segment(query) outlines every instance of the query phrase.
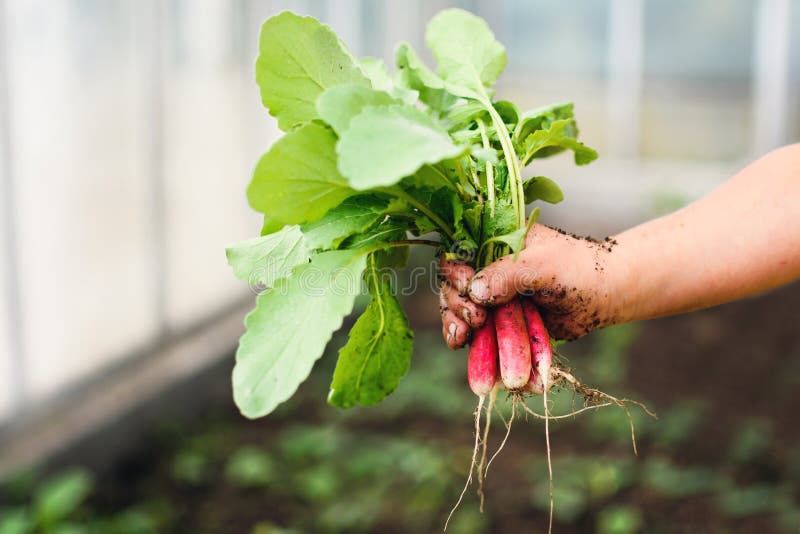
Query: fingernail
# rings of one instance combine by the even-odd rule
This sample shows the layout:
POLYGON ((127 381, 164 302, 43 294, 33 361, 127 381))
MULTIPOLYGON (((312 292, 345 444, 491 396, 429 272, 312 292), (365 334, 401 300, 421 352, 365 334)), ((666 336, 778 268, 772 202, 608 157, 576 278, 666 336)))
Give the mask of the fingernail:
POLYGON ((448 328, 448 339, 451 339, 455 337, 457 331, 457 327, 455 323, 450 323, 450 324, 448 328))
POLYGON ((476 299, 481 301, 485 301, 489 298, 490 294, 488 286, 485 279, 480 276, 473 278, 470 284, 469 289, 470 295, 476 299))
POLYGON ((469 309, 465 308, 463 308, 461 314, 463 319, 469 324, 471 324, 471 314, 469 309))

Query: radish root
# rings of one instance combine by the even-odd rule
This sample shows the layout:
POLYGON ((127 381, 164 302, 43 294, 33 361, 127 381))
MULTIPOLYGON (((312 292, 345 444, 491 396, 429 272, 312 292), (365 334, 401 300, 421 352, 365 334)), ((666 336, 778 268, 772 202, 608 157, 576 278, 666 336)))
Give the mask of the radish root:
POLYGON ((519 402, 517 393, 512 396, 512 403, 511 414, 509 420, 506 424, 507 430, 503 440, 498 448, 489 460, 486 466, 484 474, 484 480, 488 475, 488 471, 491 464, 504 447, 508 439, 510 434, 513 421, 515 417, 517 403, 519 402))
POLYGON ((589 387, 583 384, 567 370, 554 366, 551 371, 553 381, 553 385, 565 384, 584 398, 584 402, 586 406, 582 409, 558 418, 570 417, 588 409, 596 409, 612 405, 616 405, 624 411, 628 419, 631 432, 631 441, 634 454, 638 455, 637 445, 636 445, 634 421, 629 408, 630 404, 637 406, 650 416, 657 419, 657 415, 652 411, 643 403, 635 400, 624 398, 618 398, 594 388, 589 387))
POLYGON ((482 514, 483 512, 485 498, 484 491, 485 469, 487 459, 488 441, 489 430, 491 424, 492 412, 494 408, 498 389, 496 385, 490 393, 489 402, 486 411, 486 416, 482 440, 482 447, 481 458, 477 468, 478 472, 478 488, 477 492, 480 499, 480 505, 479 509, 482 514))
POLYGON ((479 447, 480 433, 480 419, 485 398, 485 396, 480 396, 477 407, 475 411, 475 437, 469 473, 464 487, 457 501, 450 512, 445 523, 443 531, 446 531, 450 520, 457 509, 460 505, 466 492, 472 481, 472 475, 476 465, 476 460, 479 447))
MULTIPOLYGON (((551 450, 549 428, 549 415, 548 396, 549 380, 545 380, 543 383, 543 405, 545 413, 544 417, 545 423, 545 433, 548 471, 549 477, 549 511, 548 534, 552 534, 554 507, 554 482, 552 466, 551 450)), ((527 407, 523 401, 522 403, 523 406, 527 407)))
POLYGON ((460 505, 473 479, 473 473, 477 467, 478 488, 477 493, 480 499, 480 511, 483 512, 485 498, 484 485, 491 464, 504 448, 509 438, 513 422, 517 415, 517 404, 526 414, 545 421, 545 431, 546 451, 549 480, 549 512, 548 533, 552 533, 554 514, 554 481, 550 435, 550 421, 572 418, 582 413, 611 406, 616 406, 623 410, 627 416, 631 432, 631 441, 634 454, 638 455, 634 422, 630 409, 631 405, 639 407, 648 415, 657 419, 657 415, 642 402, 626 398, 618 398, 582 383, 566 368, 553 364, 546 380, 543 380, 543 400, 544 414, 538 413, 526 405, 525 399, 529 394, 519 390, 508 391, 511 402, 511 414, 507 422, 495 403, 499 387, 494 387, 489 395, 480 397, 475 413, 475 438, 470 469, 466 483, 455 505, 451 510, 444 527, 445 532, 454 513, 460 505), (584 399, 584 406, 567 414, 551 415, 547 392, 554 387, 568 387, 584 399), (487 461, 489 431, 493 410, 497 413, 506 428, 504 437, 497 449, 487 461), (480 427, 482 410, 486 401, 486 418, 483 428, 480 427), (478 457, 479 447, 481 451, 479 462, 478 457))

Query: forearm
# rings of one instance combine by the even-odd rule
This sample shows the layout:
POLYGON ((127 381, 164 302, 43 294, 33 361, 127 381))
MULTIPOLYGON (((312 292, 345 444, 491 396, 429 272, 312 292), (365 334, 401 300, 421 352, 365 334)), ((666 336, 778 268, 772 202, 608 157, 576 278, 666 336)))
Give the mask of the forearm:
POLYGON ((644 319, 689 311, 719 304, 774 288, 800 278, 800 145, 793 145, 773 152, 751 164, 706 197, 679 211, 636 227, 617 236, 618 245, 609 258, 619 276, 615 291, 619 296, 620 322, 644 319))

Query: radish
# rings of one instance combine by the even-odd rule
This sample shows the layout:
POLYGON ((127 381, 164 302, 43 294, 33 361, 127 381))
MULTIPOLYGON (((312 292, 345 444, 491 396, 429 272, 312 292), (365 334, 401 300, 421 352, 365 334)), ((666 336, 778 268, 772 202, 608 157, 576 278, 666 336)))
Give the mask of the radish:
POLYGON ((543 386, 540 374, 539 373, 535 366, 532 366, 530 377, 528 382, 523 389, 524 391, 538 395, 543 395, 543 386))
POLYGON ((549 336, 541 317, 534 303, 528 298, 521 298, 521 303, 526 325, 532 359, 532 368, 529 381, 526 387, 530 392, 542 394, 546 386, 549 390, 550 382, 549 376, 552 363, 552 349, 549 336))
POLYGON ((483 326, 475 331, 469 352, 468 365, 468 379, 470 387, 477 396, 483 397, 491 392, 498 378, 498 348, 494 322, 490 314, 483 326))
POLYGON ((530 378, 532 365, 531 354, 531 347, 528 337, 520 300, 516 298, 494 309, 494 319, 497 337, 500 372, 503 384, 507 389, 512 390, 521 388, 527 384, 530 378))

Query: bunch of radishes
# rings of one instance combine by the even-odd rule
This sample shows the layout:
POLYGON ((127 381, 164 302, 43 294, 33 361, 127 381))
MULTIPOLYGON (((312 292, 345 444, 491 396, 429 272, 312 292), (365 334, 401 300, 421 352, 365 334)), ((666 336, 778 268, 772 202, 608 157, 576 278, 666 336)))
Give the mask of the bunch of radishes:
POLYGON ((549 337, 540 315, 533 302, 527 297, 521 296, 490 310, 485 323, 475 331, 469 350, 468 369, 469 384, 473 392, 480 397, 488 395, 496 385, 500 384, 508 390, 517 390, 541 394, 551 385, 550 372, 552 360, 552 350, 549 337))

